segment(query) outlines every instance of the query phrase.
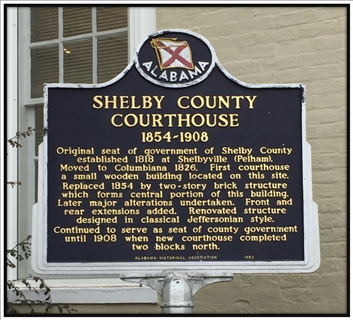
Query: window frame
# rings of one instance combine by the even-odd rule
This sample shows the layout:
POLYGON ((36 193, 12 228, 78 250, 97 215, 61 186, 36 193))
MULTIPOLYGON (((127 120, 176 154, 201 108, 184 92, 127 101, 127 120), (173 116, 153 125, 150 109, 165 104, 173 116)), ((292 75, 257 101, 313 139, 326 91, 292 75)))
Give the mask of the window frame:
MULTIPOLYGON (((31 98, 30 50, 38 44, 30 44, 30 6, 28 7, 7 7, 7 81, 8 85, 7 100, 7 133, 10 138, 19 130, 29 127, 35 127, 35 106, 44 103, 44 98, 31 98), (14 56, 13 51, 19 53, 14 56)), ((53 289, 51 295, 54 303, 157 303, 157 293, 150 288, 133 283, 128 283, 116 278, 98 278, 88 275, 78 279, 63 275, 53 279, 46 279, 47 285, 53 289), (80 295, 74 294, 80 289, 80 295), (95 293, 92 299, 92 289, 95 293)), ((7 203, 7 210, 16 214, 7 214, 7 228, 12 231, 7 233, 7 244, 9 249, 15 245, 25 233, 27 235, 32 233, 31 219, 33 206, 35 201, 35 188, 33 188, 35 179, 35 162, 39 159, 35 154, 35 140, 33 137, 25 140, 20 150, 8 149, 8 163, 7 174, 11 177, 11 181, 17 181, 19 176, 23 184, 18 188, 11 188, 8 184, 7 203)), ((156 32, 156 7, 128 7, 128 25, 126 29, 128 33, 128 62, 131 61, 138 44, 151 33, 156 32)), ((7 268, 8 279, 15 279, 28 274, 35 274, 30 265, 30 260, 26 260, 25 264, 21 263, 16 269, 7 268)), ((59 35, 59 40, 45 41, 45 45, 59 43, 59 80, 63 82, 63 46, 59 35)), ((93 60, 93 82, 97 83, 97 56, 93 60)), ((93 32, 93 46, 97 47, 97 36, 108 32, 93 32)), ((59 21, 63 15, 63 7, 59 8, 59 21)), ((77 36, 64 38, 74 40, 77 36)), ((12 293, 8 292, 11 301, 12 293)), ((96 56, 96 49, 92 53, 96 56)))

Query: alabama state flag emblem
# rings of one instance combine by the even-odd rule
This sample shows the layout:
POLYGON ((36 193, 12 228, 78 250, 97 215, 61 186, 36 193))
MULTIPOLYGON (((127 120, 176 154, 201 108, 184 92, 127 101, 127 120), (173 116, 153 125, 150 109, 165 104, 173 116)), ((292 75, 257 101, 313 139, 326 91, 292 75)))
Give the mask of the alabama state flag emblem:
POLYGON ((162 70, 166 69, 175 68, 194 69, 194 66, 192 58, 192 52, 190 47, 187 41, 176 41, 176 38, 155 38, 150 41, 151 45, 155 50, 157 57, 160 69, 162 70))

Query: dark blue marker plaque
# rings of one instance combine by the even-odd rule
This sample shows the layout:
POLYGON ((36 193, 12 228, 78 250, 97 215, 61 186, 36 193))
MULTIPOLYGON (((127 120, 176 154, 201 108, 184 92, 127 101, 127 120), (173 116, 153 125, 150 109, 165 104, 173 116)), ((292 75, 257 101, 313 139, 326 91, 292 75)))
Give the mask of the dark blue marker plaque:
POLYGON ((210 43, 199 35, 183 30, 164 30, 148 37, 139 47, 133 60, 120 75, 106 83, 96 85, 50 84, 45 86, 45 124, 46 132, 42 160, 45 175, 42 185, 42 207, 38 216, 44 218, 42 232, 44 253, 36 260, 36 266, 42 271, 53 270, 65 273, 68 269, 100 272, 107 269, 110 273, 129 272, 129 267, 143 270, 147 265, 157 272, 170 265, 174 268, 233 270, 255 270, 248 272, 295 269, 301 271, 317 269, 317 258, 309 258, 314 240, 306 235, 314 220, 309 213, 317 208, 311 199, 310 162, 310 151, 305 139, 305 94, 303 85, 251 85, 243 83, 227 73, 220 64, 210 43))

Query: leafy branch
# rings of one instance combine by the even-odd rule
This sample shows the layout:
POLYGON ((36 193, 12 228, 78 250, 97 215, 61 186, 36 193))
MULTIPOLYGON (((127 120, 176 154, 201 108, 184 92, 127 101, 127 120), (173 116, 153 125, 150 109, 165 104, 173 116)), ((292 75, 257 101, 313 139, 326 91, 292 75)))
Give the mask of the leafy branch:
MULTIPOLYGON (((17 148, 22 147, 22 146, 19 142, 21 138, 26 138, 27 136, 31 136, 35 130, 35 128, 29 127, 28 127, 27 131, 22 132, 18 131, 15 136, 7 140, 10 145, 17 148)), ((16 185, 21 185, 21 182, 17 181, 8 181, 7 184, 9 184, 13 187, 16 185)))
POLYGON ((17 266, 10 260, 9 255, 15 259, 19 261, 20 261, 24 260, 23 255, 22 255, 18 252, 18 248, 21 248, 26 260, 30 257, 31 253, 30 243, 31 235, 29 235, 23 240, 15 245, 12 249, 8 249, 7 252, 7 266, 12 267, 10 268, 14 268, 17 266))
POLYGON ((13 188, 17 183, 17 185, 21 185, 21 182, 17 181, 18 182, 12 181, 8 181, 7 184, 10 184, 13 188))
MULTIPOLYGON (((9 303, 7 297, 7 313, 11 314, 20 312, 15 307, 15 305, 28 305, 31 314, 43 313, 43 312, 35 312, 34 306, 46 306, 44 313, 46 314, 54 307, 51 301, 51 297, 50 292, 51 290, 42 278, 36 276, 28 275, 30 277, 11 280, 7 280, 7 289, 13 291, 18 298, 10 303, 9 303), (46 297, 44 301, 39 299, 28 299, 22 288, 18 286, 23 283, 29 291, 32 291, 39 295, 41 290, 43 290, 46 297), (35 281, 36 286, 31 285, 31 281, 35 281)), ((31 237, 29 234, 25 239, 18 243, 11 249, 7 249, 7 266, 14 268, 16 267, 15 263, 8 257, 10 256, 14 259, 21 261, 30 257, 31 253, 31 243, 30 241, 31 237)), ((68 305, 60 306, 62 305, 55 305, 60 313, 66 312, 70 313, 77 310, 69 307, 68 305)))
MULTIPOLYGON (((55 306, 50 302, 51 300, 50 289, 47 285, 44 280, 38 277, 34 277, 30 276, 29 278, 23 278, 15 280, 7 281, 7 287, 15 293, 18 298, 12 302, 22 305, 28 305, 31 314, 43 313, 41 312, 35 312, 34 306, 46 306, 44 313, 46 314, 55 306), (39 282, 38 289, 45 290, 44 295, 47 296, 44 301, 39 299, 28 299, 24 293, 24 291, 19 288, 17 284, 23 283, 29 290, 33 290, 38 296, 40 293, 37 288, 31 285, 30 281, 31 279, 37 283, 39 282)), ((67 305, 62 306, 60 305, 56 305, 59 312, 62 313, 65 311, 71 314, 72 311, 78 311, 75 309, 71 308, 67 305)), ((7 307, 7 312, 10 314, 15 313, 19 313, 17 309, 13 306, 8 304, 7 307)))
MULTIPOLYGON (((7 297, 7 305, 6 309, 8 314, 15 314, 20 313, 16 308, 17 305, 28 305, 30 309, 30 314, 44 313, 42 312, 35 312, 34 306, 45 306, 44 314, 47 314, 54 306, 51 301, 50 289, 42 278, 30 275, 28 277, 10 280, 7 280, 7 289, 12 291, 18 298, 10 303, 7 297), (44 301, 39 299, 28 299, 26 295, 31 291, 32 291, 39 295, 40 291, 44 291, 45 298, 44 301), (28 292, 23 290, 23 286, 24 284, 28 292), (33 282, 36 284, 33 286, 33 282)), ((16 268, 16 262, 28 259, 31 255, 31 234, 25 238, 25 239, 18 243, 11 249, 7 249, 7 266, 11 268, 16 268)), ((18 131, 14 137, 8 140, 8 143, 13 147, 19 148, 23 146, 18 142, 23 138, 33 135, 35 128, 28 127, 28 130, 23 132, 18 131)), ((77 310, 69 307, 68 305, 60 306, 62 305, 55 305, 60 313, 66 312, 70 313, 77 310)), ((9 184, 13 187, 16 185, 21 185, 21 182, 10 181, 6 183, 9 184)))
POLYGON ((8 141, 12 147, 17 147, 15 148, 22 147, 22 146, 19 142, 21 138, 26 138, 27 136, 31 136, 35 130, 34 128, 28 127, 28 130, 23 132, 18 131, 14 137, 9 139, 8 141))

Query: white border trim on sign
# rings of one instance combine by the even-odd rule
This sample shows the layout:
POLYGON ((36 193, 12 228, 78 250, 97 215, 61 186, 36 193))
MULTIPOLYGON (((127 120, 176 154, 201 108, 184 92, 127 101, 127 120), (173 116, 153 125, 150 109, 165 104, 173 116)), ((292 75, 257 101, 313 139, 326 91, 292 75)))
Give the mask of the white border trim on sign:
MULTIPOLYGON (((161 30, 150 36, 159 35, 167 31, 176 32, 184 32, 200 38, 209 45, 214 60, 211 70, 216 66, 221 70, 226 77, 238 84, 247 88, 302 88, 302 129, 303 181, 304 239, 304 261, 276 261, 272 262, 258 261, 246 261, 242 262, 236 261, 225 262, 213 261, 200 261, 192 262, 188 261, 156 262, 138 262, 100 263, 48 263, 46 258, 47 246, 47 181, 48 175, 47 168, 48 136, 44 135, 44 140, 39 149, 39 173, 38 202, 33 208, 33 239, 34 249, 32 255, 32 267, 37 273, 54 274, 114 274, 120 278, 139 277, 159 277, 175 271, 187 271, 189 275, 213 277, 231 275, 235 273, 305 273, 316 271, 320 264, 320 253, 318 219, 318 209, 312 198, 311 155, 310 145, 306 142, 305 115, 305 86, 301 84, 257 84, 253 85, 242 82, 229 74, 219 63, 213 48, 209 42, 199 35, 182 29, 161 30)), ((92 85, 86 84, 46 84, 44 94, 44 128, 48 129, 48 88, 101 88, 117 82, 135 65, 138 69, 137 57, 139 50, 149 36, 140 45, 133 58, 124 71, 111 80, 101 84, 92 85)), ((203 80, 198 80, 195 84, 203 80)))

